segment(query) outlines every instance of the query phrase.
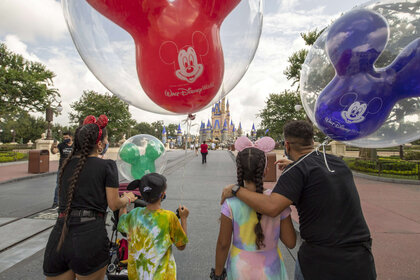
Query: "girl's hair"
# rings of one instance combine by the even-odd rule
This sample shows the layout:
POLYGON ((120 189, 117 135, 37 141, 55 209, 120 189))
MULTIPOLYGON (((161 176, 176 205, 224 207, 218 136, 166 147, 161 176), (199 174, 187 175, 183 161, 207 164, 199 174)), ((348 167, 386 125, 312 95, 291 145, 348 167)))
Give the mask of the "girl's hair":
MULTIPOLYGON (((265 166, 266 158, 264 152, 256 148, 247 148, 238 153, 236 158, 237 168, 237 175, 238 185, 244 186, 244 180, 254 182, 256 186, 256 193, 263 193, 263 177, 265 166)), ((262 214, 257 212, 258 223, 255 226, 254 231, 256 235, 256 244, 258 250, 262 247, 265 247, 264 240, 264 236, 260 221, 261 221, 262 214)))
MULTIPOLYGON (((57 246, 57 251, 59 251, 63 244, 68 231, 68 227, 67 223, 74 194, 78 181, 80 173, 84 166, 86 162, 89 155, 91 154, 95 147, 99 132, 99 126, 96 124, 86 124, 77 128, 74 139, 74 144, 72 152, 68 158, 64 162, 59 172, 59 193, 60 195, 63 183, 62 179, 64 170, 71 159, 77 156, 80 157, 72 176, 69 181, 70 182, 69 187, 67 191, 67 195, 66 208, 64 212, 64 223, 59 242, 57 246)), ((103 128, 102 133, 101 142, 106 137, 107 133, 105 128, 103 128)))

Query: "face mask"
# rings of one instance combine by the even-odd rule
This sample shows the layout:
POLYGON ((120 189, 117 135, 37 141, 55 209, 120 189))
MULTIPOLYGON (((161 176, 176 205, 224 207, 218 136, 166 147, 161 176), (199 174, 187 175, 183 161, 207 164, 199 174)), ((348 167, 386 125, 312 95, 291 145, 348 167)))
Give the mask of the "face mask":
POLYGON ((285 147, 284 149, 284 153, 287 158, 289 158, 289 156, 287 152, 287 148, 285 147))
POLYGON ((101 153, 101 155, 105 155, 106 152, 109 146, 109 143, 106 143, 105 147, 101 153))
POLYGON ((70 143, 70 139, 65 139, 64 138, 63 143, 67 144, 70 143))
POLYGON ((162 198, 161 201, 163 202, 166 198, 166 193, 165 193, 162 198))

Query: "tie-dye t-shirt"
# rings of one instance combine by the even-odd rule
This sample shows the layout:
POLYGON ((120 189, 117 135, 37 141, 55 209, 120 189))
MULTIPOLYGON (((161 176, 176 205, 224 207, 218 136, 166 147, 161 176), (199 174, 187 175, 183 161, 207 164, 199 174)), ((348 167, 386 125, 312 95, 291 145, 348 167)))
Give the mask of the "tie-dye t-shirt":
POLYGON ((128 266, 128 276, 130 280, 137 279, 153 279, 162 280, 160 279, 171 280, 176 279, 176 266, 174 257, 172 253, 172 243, 179 247, 187 244, 188 240, 175 213, 164 209, 154 210, 139 207, 134 209, 127 214, 121 215, 118 225, 118 231, 123 232, 128 234, 129 247, 128 266))
MULTIPOLYGON (((254 228, 258 221, 256 212, 236 197, 233 197, 226 200, 222 206, 221 213, 232 220, 233 226, 233 237, 229 255, 227 262, 227 274, 229 280, 236 279, 247 280, 245 279, 274 280, 287 280, 288 278, 283 259, 278 245, 280 233, 280 220, 289 216, 291 211, 289 207, 278 216, 273 218, 268 216, 263 215, 261 219, 261 225, 263 230, 265 246, 258 251, 255 244, 256 238, 254 228)), ((269 195, 272 190, 267 190, 264 194, 269 195)))

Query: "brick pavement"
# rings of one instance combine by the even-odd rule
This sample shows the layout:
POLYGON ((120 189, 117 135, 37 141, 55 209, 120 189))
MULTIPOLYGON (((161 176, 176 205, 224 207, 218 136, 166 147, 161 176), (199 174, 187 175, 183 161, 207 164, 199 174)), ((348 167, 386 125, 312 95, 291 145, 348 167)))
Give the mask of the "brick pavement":
MULTIPOLYGON (((360 197, 363 213, 369 227, 373 241, 373 246, 372 250, 374 255, 378 279, 385 280, 404 280, 419 279, 420 271, 420 185, 409 185, 376 181, 357 177, 355 177, 356 186, 360 197)), ((292 207, 292 217, 298 224, 299 220, 296 208, 292 207)), ((270 188, 274 187, 275 182, 266 182, 265 187, 270 188)), ((281 172, 277 172, 278 178, 281 172)))
MULTIPOLYGON (((14 179, 19 179, 40 175, 45 175, 45 173, 43 174, 36 174, 28 173, 28 161, 24 161, 17 163, 5 164, 1 164, 0 167, 0 184, 14 179)), ((48 173, 52 172, 56 172, 58 168, 58 161, 50 161, 49 166, 49 171, 48 173)))

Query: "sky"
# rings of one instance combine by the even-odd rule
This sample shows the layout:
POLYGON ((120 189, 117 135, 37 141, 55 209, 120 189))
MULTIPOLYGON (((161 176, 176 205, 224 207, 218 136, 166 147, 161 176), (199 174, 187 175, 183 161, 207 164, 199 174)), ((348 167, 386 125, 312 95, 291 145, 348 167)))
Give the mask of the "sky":
MULTIPOLYGON (((316 28, 321 29, 345 12, 356 6, 367 2, 356 0, 343 1, 327 0, 263 0, 264 16, 261 37, 255 57, 243 78, 227 96, 230 104, 231 118, 237 127, 240 121, 245 132, 250 132, 253 122, 258 129, 261 120, 256 115, 265 107, 265 102, 270 93, 279 93, 286 89, 291 88, 291 82, 287 80, 283 73, 288 65, 288 57, 294 52, 305 47, 304 42, 299 33, 310 31, 316 28)), ((69 124, 68 114, 71 110, 70 104, 78 100, 85 89, 94 90, 101 93, 109 92, 95 77, 89 70, 80 57, 73 43, 64 18, 60 1, 54 0, 0 0, 0 41, 6 44, 9 50, 22 55, 27 59, 40 62, 46 65, 48 69, 55 72, 54 87, 59 89, 61 96, 63 111, 59 116, 54 118, 54 123, 69 124)), ((168 115, 152 113, 130 106, 131 117, 138 122, 151 122, 161 120, 166 124, 173 123, 181 123, 187 117, 183 115, 168 115)), ((211 107, 197 113, 195 121, 198 125, 202 121, 207 122, 211 115, 211 107)), ((193 128, 192 132, 197 133, 199 125, 193 128)))

